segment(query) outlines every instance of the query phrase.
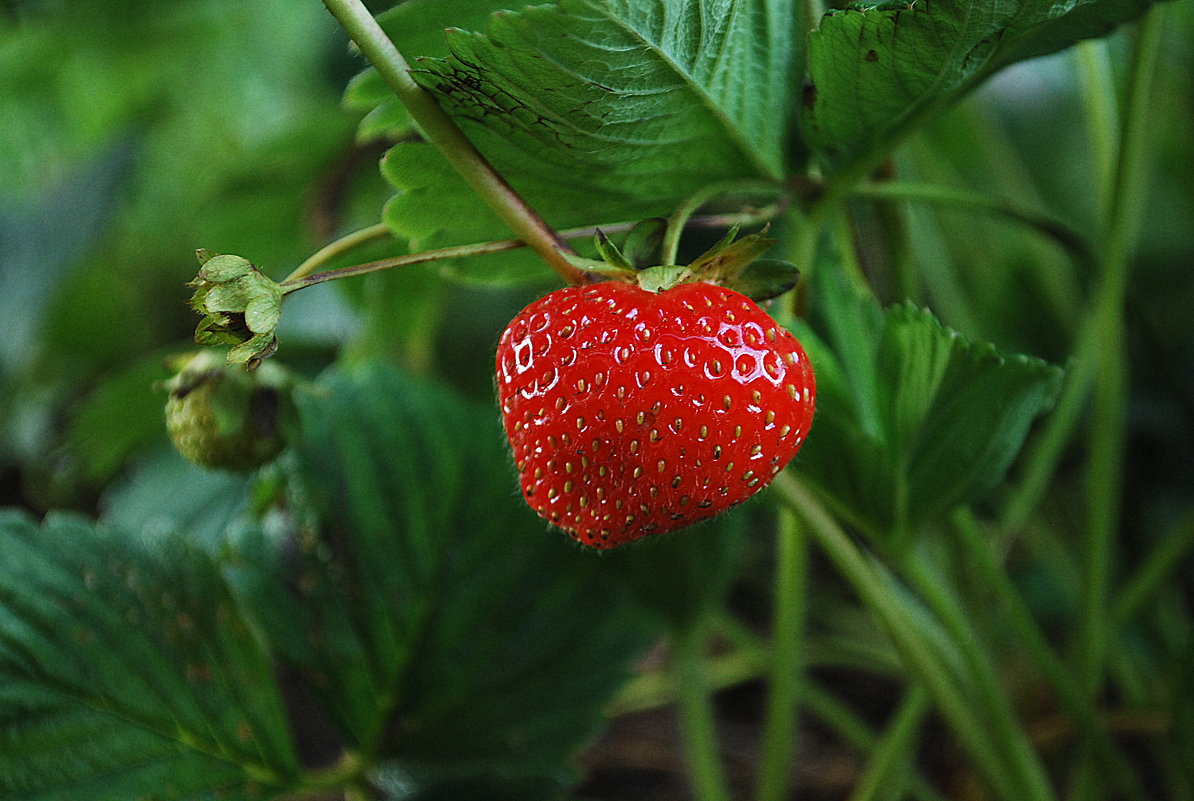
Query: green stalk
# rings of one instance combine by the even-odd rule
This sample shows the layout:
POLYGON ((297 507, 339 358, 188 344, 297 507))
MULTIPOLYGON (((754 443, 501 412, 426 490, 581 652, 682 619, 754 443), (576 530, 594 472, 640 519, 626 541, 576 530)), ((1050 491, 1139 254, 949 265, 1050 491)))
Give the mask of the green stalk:
POLYGON ((1081 633, 1082 675, 1087 693, 1093 696, 1101 685, 1107 646, 1106 620, 1114 539, 1118 531, 1122 486, 1122 467, 1126 422, 1127 369, 1123 346, 1124 304, 1130 255, 1141 220, 1141 208, 1148 163, 1152 89, 1162 31, 1163 14, 1157 7, 1142 21, 1130 70, 1122 131, 1107 224, 1108 236, 1103 248, 1101 302, 1096 310, 1100 324, 1097 329, 1100 345, 1094 389, 1087 492, 1087 564, 1081 633))
POLYGON ((878 183, 863 183, 851 188, 850 196, 880 200, 918 202, 955 209, 969 209, 1004 218, 1031 228, 1060 246, 1081 265, 1090 266, 1095 263, 1095 257, 1087 240, 1064 223, 1045 215, 1019 206, 1008 201, 968 189, 915 182, 893 181, 878 183))
POLYGON ((776 183, 755 179, 743 179, 714 183, 702 188, 685 199, 673 212, 668 220, 661 247, 661 264, 665 266, 675 265, 679 248, 680 238, 690 219, 701 207, 717 196, 737 192, 764 192, 777 193, 782 190, 776 183))
POLYGON ((778 475, 772 485, 774 494, 806 523, 810 534, 867 607, 884 627, 908 668, 920 679, 997 795, 1009 801, 1024 801, 1039 797, 1018 777, 1006 758, 993 746, 987 724, 962 685, 963 678, 955 675, 944 656, 923 633, 909 608, 907 599, 896 592, 891 584, 867 559, 818 499, 788 470, 778 475))
MULTIPOLYGON (((874 733, 859 715, 831 694, 810 681, 805 688, 805 705, 807 710, 849 744, 863 753, 872 754, 872 760, 877 749, 883 747, 884 741, 874 733)), ((907 794, 918 801, 945 801, 942 797, 914 768, 906 781, 907 794)))
POLYGON ((711 695, 705 670, 705 627, 699 620, 687 631, 677 634, 673 640, 673 668, 675 676, 674 685, 678 693, 681 726, 695 801, 730 801, 730 795, 722 766, 711 695))
POLYGON ((1086 122, 1085 129, 1089 134, 1100 208, 1110 208, 1114 182, 1114 165, 1116 161, 1116 144, 1121 134, 1113 75, 1107 42, 1100 39, 1090 39, 1078 43, 1073 50, 1077 63, 1077 74, 1082 88, 1081 95, 1086 122))
POLYGON ((929 696, 920 685, 916 685, 907 691, 888 729, 871 754, 863 778, 850 797, 850 801, 874 801, 879 798, 902 798, 902 789, 908 779, 908 768, 913 762, 912 754, 916 741, 916 736, 929 709, 929 696))
POLYGON ((1194 516, 1187 516, 1173 529, 1166 533, 1129 580, 1124 583, 1113 604, 1112 618, 1115 629, 1122 629, 1156 593, 1182 564, 1184 559, 1194 550, 1194 516))
POLYGON ((997 748, 1006 749, 1006 763, 1015 768, 1019 780, 1023 782, 1028 794, 1023 797, 1044 800, 1055 798, 1044 768, 1017 720, 1013 708, 1001 688, 998 677, 990 656, 982 646, 957 597, 950 591, 944 578, 928 569, 922 552, 912 550, 902 564, 904 574, 909 578, 913 587, 926 602, 943 625, 965 661, 968 675, 976 690, 989 728, 988 738, 997 748))
POLYGON ((322 266, 338 256, 350 251, 366 243, 391 236, 390 228, 382 222, 348 234, 328 244, 310 256, 285 278, 282 283, 295 282, 317 270, 322 266))
POLYGON ((474 146, 430 94, 411 78, 407 62, 360 0, 323 0, 326 6, 380 74, 420 128, 427 139, 435 145, 461 176, 520 239, 526 242, 568 284, 582 284, 588 281, 587 274, 569 264, 562 254, 570 249, 532 208, 524 201, 474 146))
POLYGON ((756 798, 760 801, 781 801, 788 796, 790 769, 795 742, 798 700, 804 661, 800 651, 806 606, 808 563, 808 540, 789 509, 779 509, 774 580, 774 614, 770 660, 769 695, 764 724, 764 733, 756 798))
POLYGON ((995 593, 995 601, 1015 635, 1015 640, 1027 653, 1053 687, 1066 711, 1084 731, 1096 733, 1095 752, 1107 767, 1107 773, 1125 796, 1136 801, 1146 801, 1147 797, 1133 768, 1115 746, 1090 702, 1084 694, 1075 676, 1053 650, 1044 634, 971 513, 964 510, 954 515, 954 527, 961 541, 962 548, 984 582, 995 593))
MULTIPOLYGON (((526 243, 519 239, 500 240, 434 249, 321 272, 315 272, 323 263, 364 243, 380 237, 379 226, 372 226, 348 235, 330 244, 309 258, 281 283, 285 294, 310 286, 338 279, 354 277, 390 269, 441 260, 456 259, 489 254, 527 247, 526 243)), ((687 221, 689 226, 720 228, 766 222, 775 217, 780 211, 775 207, 769 207, 748 213, 694 216, 687 221)), ((636 224, 631 221, 561 230, 557 235, 567 240, 594 236, 598 229, 607 234, 629 232, 636 224)))

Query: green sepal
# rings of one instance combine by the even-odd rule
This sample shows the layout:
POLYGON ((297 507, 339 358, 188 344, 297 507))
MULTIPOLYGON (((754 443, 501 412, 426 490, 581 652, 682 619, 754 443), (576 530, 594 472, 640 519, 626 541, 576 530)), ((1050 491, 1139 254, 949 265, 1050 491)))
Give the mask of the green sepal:
POLYGON ((641 288, 649 292, 658 293, 665 291, 683 282, 691 276, 692 272, 689 267, 680 265, 666 266, 658 265, 641 270, 638 274, 638 282, 641 288))
POLYGON ((627 235, 622 248, 625 257, 635 269, 641 270, 660 263, 660 250, 667 227, 667 220, 660 217, 646 219, 636 223, 627 235))
POLYGON ((800 273, 796 265, 786 261, 775 259, 759 259, 748 264, 736 278, 726 283, 726 286, 745 295, 755 301, 760 302, 774 298, 787 292, 796 286, 800 273))
POLYGON ((634 265, 618 248, 599 227, 594 234, 594 245, 602 259, 610 265, 622 271, 634 271, 634 265))
POLYGON ((586 272, 613 278, 626 278, 635 276, 635 269, 616 265, 603 260, 590 259, 571 252, 560 249, 556 251, 571 265, 586 272))
POLYGON ((226 359, 233 364, 245 364, 251 369, 277 350, 275 331, 280 320, 283 291, 281 286, 263 274, 249 261, 239 256, 218 254, 200 249, 196 253, 201 266, 197 277, 187 285, 196 289, 188 304, 204 317, 196 327, 195 342, 202 345, 232 345, 226 359))
POLYGON ((738 226, 734 226, 720 242, 693 261, 689 268, 699 279, 730 285, 751 263, 776 244, 778 240, 771 239, 765 236, 766 229, 762 232, 748 235, 734 242, 733 237, 737 234, 738 226))

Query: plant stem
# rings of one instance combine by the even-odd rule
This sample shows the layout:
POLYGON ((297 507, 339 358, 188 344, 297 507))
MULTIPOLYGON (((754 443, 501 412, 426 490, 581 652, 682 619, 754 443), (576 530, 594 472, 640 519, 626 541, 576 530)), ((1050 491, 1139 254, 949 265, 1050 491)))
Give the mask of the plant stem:
POLYGON ((807 538, 790 510, 781 508, 779 512, 774 579, 774 605, 768 705, 765 713, 763 746, 760 760, 757 801, 780 801, 788 796, 792 757, 795 740, 799 691, 803 669, 801 646, 807 593, 808 553, 807 538))
POLYGON ((947 581, 929 569, 924 552, 911 550, 902 565, 904 573, 944 626, 952 641, 959 649, 966 664, 966 672, 977 691, 989 729, 988 739, 998 748, 1006 749, 1006 761, 1016 769, 1017 777, 1031 794, 1024 798, 1050 799, 1054 796, 1043 767, 1016 719, 1014 711, 1000 686, 998 677, 989 655, 982 646, 957 597, 949 591, 947 581))
POLYGON ((675 265, 679 247, 679 242, 690 218, 704 205, 717 196, 734 192, 769 192, 774 194, 783 190, 776 183, 754 179, 745 179, 714 183, 702 188, 688 197, 677 207, 669 218, 661 247, 661 265, 670 266, 675 265))
MULTIPOLYGON (((884 743, 856 713, 831 694, 811 682, 805 688, 806 708, 848 743, 864 753, 874 754, 884 743)), ((911 774, 906 782, 908 795, 920 801, 944 801, 943 797, 912 767, 911 774)))
POLYGON ((1095 331, 1100 346, 1094 387, 1088 476, 1086 488, 1088 518, 1086 552, 1088 556, 1081 633, 1082 673, 1086 691, 1092 696, 1101 685, 1108 638, 1106 620, 1114 539, 1118 530, 1122 489, 1122 467, 1126 422, 1127 367, 1123 343, 1124 307, 1130 254, 1140 222, 1140 205, 1146 179, 1152 88, 1162 31, 1162 9, 1154 9, 1142 21, 1129 75, 1122 132, 1107 223, 1108 236, 1103 248, 1101 300, 1096 311, 1100 323, 1095 331))
POLYGON ((582 284, 588 282, 588 274, 574 267, 565 260, 560 251, 569 251, 563 241, 488 162, 429 93, 411 77, 407 62, 360 0, 323 0, 327 7, 390 87, 429 141, 435 145, 461 176, 505 223, 569 284, 582 284))
POLYGON ((1135 772, 1107 735, 1093 707, 1082 691, 1075 676, 1053 650, 1009 576, 971 513, 964 510, 954 515, 953 521, 965 553, 985 583, 995 593, 995 599, 1015 635, 1016 642, 1023 647, 1054 688, 1067 713, 1085 730, 1096 733, 1096 751, 1108 768, 1107 772, 1127 798, 1143 801, 1147 798, 1135 772))
POLYGON ((924 634, 906 598, 896 592, 888 578, 868 561, 816 497, 789 470, 780 473, 773 482, 771 490, 805 522, 811 535, 885 629, 909 669, 917 675, 957 734, 978 768, 1001 798, 1018 801, 1039 798, 1014 773, 1006 758, 992 746, 986 723, 944 657, 924 634))
POLYGON ((903 796, 902 789, 907 780, 908 769, 913 761, 911 757, 912 748, 916 741, 916 735, 929 708, 929 697, 921 685, 914 685, 906 692, 887 732, 879 741, 870 756, 864 776, 850 797, 850 801, 873 801, 879 797, 898 798, 903 796), (884 790, 888 792, 881 796, 884 790))
MULTIPOLYGON (((282 282, 284 294, 313 285, 343 278, 348 278, 389 269, 434 261, 484 255, 526 247, 526 243, 519 239, 500 240, 435 249, 317 273, 312 272, 320 263, 374 238, 376 225, 333 242, 311 257, 282 282), (330 251, 331 255, 316 259, 326 251, 330 251)), ((689 218, 687 225, 717 228, 768 221, 781 212, 777 207, 773 206, 750 213, 707 215, 689 218)), ((637 224, 632 222, 621 222, 563 230, 557 233, 562 239, 575 239, 593 236, 599 228, 607 234, 628 232, 637 224)))
POLYGON ((340 279, 360 276, 390 269, 435 261, 495 253, 525 247, 525 243, 520 240, 500 240, 497 241, 436 249, 398 256, 367 263, 301 276, 297 279, 288 279, 282 283, 284 293, 288 293, 321 283, 340 279))
POLYGON ((322 266, 336 257, 369 242, 391 236, 390 228, 382 222, 348 234, 328 244, 310 256, 282 281, 283 284, 294 282, 314 272, 322 266))
POLYGON ((722 765, 714 712, 705 669, 705 626, 699 621, 688 630, 677 634, 673 640, 675 683, 679 698, 681 725, 688 761, 689 773, 696 801, 729 801, 730 797, 722 765))
POLYGON ((1116 143, 1121 135, 1114 80, 1106 41, 1092 39, 1079 42, 1074 49, 1074 55, 1077 61, 1077 73, 1082 89, 1080 94, 1087 123, 1084 128, 1089 133, 1099 207, 1105 209, 1110 206, 1114 180, 1114 166, 1116 158, 1116 143))
POLYGON ((967 208, 999 216, 1030 227, 1060 245, 1081 265, 1090 266, 1095 263, 1095 257, 1087 240, 1067 225, 1046 215, 1022 208, 1007 201, 975 191, 961 188, 911 182, 866 182, 855 186, 849 191, 852 196, 880 200, 920 202, 954 208, 967 208))
POLYGON ((1126 581, 1115 600, 1112 616, 1116 629, 1120 629, 1129 622, 1142 607, 1182 564, 1182 560, 1194 550, 1194 515, 1189 515, 1162 537, 1130 579, 1126 581))

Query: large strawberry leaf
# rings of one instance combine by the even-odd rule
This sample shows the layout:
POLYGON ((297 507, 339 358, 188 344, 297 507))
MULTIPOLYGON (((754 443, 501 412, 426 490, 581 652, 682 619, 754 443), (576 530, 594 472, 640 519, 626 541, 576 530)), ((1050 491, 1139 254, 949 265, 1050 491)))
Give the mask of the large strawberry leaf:
POLYGON ((267 796, 296 785, 297 765, 282 704, 274 685, 271 664, 210 558, 176 538, 142 539, 71 517, 50 517, 41 527, 15 512, 0 514, 0 757, 0 799, 39 801, 83 797, 97 801, 121 801, 145 797, 166 800, 211 798, 214 790, 231 797, 267 796))
POLYGON ((946 106, 1002 68, 1017 61, 1061 50, 1080 40, 1107 34, 1114 26, 1139 16, 1154 0, 934 0, 930 2, 891 0, 879 3, 855 3, 826 15, 810 35, 808 57, 812 84, 811 105, 806 106, 804 124, 810 143, 827 154, 850 156, 872 145, 889 146, 926 112, 946 106))
MULTIPOLYGON (((454 29, 447 32, 448 57, 415 60, 414 77, 429 88, 515 188, 557 228, 667 214, 678 200, 710 182, 738 178, 779 178, 782 174, 791 41, 790 0, 671 0, 648 4, 618 0, 564 0, 557 4, 529 7, 518 13, 502 12, 490 18, 485 34, 454 29)), ((402 192, 386 215, 398 235, 419 240, 422 247, 510 235, 460 182, 440 180, 447 168, 431 150, 417 157, 393 156, 386 175, 402 192)))
POLYGON ((1036 358, 999 353, 991 344, 973 342, 940 324, 930 312, 905 303, 882 310, 871 296, 853 292, 835 272, 819 273, 819 316, 800 334, 816 370, 818 389, 817 415, 812 433, 798 458, 798 466, 833 499, 839 511, 863 527, 882 536, 908 530, 976 497, 1000 482, 1021 447, 1033 420, 1051 405, 1060 384, 1061 371, 1036 358))
POLYGON ((626 675, 628 660, 645 645, 644 629, 629 612, 624 593, 599 561, 538 520, 522 503, 495 413, 435 387, 419 383, 388 367, 365 367, 329 374, 304 405, 306 434, 299 448, 294 510, 311 509, 315 514, 279 516, 264 532, 252 526, 236 541, 235 579, 280 653, 307 683, 347 747, 384 758, 387 768, 414 787, 516 787, 539 798, 568 778, 567 757, 599 725, 601 708, 626 675))

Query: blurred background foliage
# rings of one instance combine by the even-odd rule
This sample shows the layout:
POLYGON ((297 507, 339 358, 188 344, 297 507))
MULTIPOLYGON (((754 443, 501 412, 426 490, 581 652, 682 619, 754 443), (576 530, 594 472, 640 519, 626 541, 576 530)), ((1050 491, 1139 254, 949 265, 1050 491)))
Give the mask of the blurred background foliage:
MULTIPOLYGON (((212 542, 239 511, 247 480, 193 469, 168 448, 162 414, 166 356, 188 349, 196 318, 185 305, 197 247, 244 255, 278 279, 332 238, 377 222, 390 192, 377 167, 387 142, 357 137, 361 114, 342 107, 343 88, 361 66, 321 3, 290 0, 5 0, 0 15, 0 506, 87 511, 127 527, 182 526, 212 542)), ((1139 236, 1127 289, 1128 424, 1118 571, 1127 575, 1157 544, 1194 526, 1194 153, 1194 15, 1188 0, 1171 3, 1161 62, 1160 101, 1154 104, 1148 194, 1139 204, 1139 236)), ((1064 365, 1075 350, 1079 319, 1095 288, 1060 248, 1021 226, 968 210, 915 203, 898 206, 859 198, 854 205, 860 268, 887 302, 911 296, 972 338, 1064 365)), ((1048 212, 1093 243, 1100 242, 1100 193, 1110 177, 1096 174, 1083 75, 1094 67, 1112 71, 1121 86, 1129 33, 1011 69, 903 144, 890 168, 900 177, 980 191, 1048 212)), ((442 280, 440 268, 429 265, 308 290, 289 302, 282 333, 285 363, 310 376, 336 360, 350 364, 382 357, 449 384, 477 403, 491 404, 491 352, 503 325, 523 304, 554 284, 550 273, 514 286, 442 280)), ((1046 537, 1012 567, 1038 618, 1061 629, 1074 617, 1077 557, 1064 551, 1066 536, 1046 537)), ((1189 606, 1194 570, 1165 587, 1135 641, 1159 665, 1152 675, 1121 666, 1121 679, 1148 681, 1190 660, 1189 606)), ((1076 440, 1031 528, 1053 533, 1081 527, 1083 441, 1076 440)), ((756 542, 715 563, 738 566, 734 603, 749 616, 764 607, 766 558, 756 542)), ((858 630, 860 650, 873 632, 823 578, 810 603, 828 642, 858 630)), ((384 241, 354 255, 355 262, 400 251, 384 241)), ((660 598, 663 619, 690 607, 660 598)), ((375 120, 363 130, 383 134, 387 127, 375 120)))

